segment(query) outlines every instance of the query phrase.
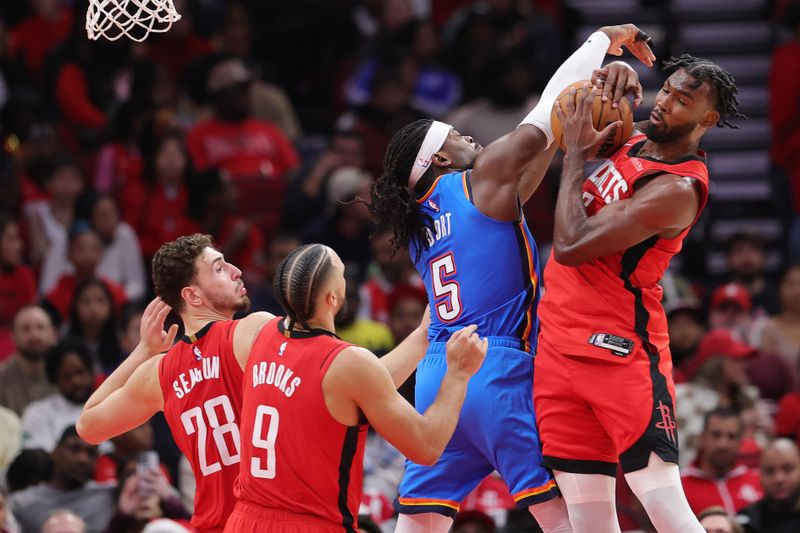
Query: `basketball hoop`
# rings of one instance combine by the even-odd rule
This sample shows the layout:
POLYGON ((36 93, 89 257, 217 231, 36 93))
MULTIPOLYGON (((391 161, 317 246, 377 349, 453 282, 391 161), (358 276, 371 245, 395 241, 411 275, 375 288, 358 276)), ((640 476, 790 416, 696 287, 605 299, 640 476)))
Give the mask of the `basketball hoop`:
POLYGON ((107 40, 115 41, 124 35, 137 42, 141 42, 152 32, 159 33, 168 31, 175 22, 180 20, 181 16, 176 10, 172 0, 90 0, 86 18, 86 28, 89 39, 96 40, 104 36, 107 40))

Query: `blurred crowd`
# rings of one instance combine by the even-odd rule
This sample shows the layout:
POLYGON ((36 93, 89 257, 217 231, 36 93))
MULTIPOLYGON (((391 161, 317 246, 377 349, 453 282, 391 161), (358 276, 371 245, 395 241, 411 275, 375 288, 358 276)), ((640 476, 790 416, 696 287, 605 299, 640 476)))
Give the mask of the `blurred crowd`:
MULTIPOLYGON (((275 267, 289 251, 308 241, 333 246, 347 266, 347 310, 337 318, 337 332, 345 339, 385 355, 419 324, 428 298, 405 250, 394 253, 389 232, 374 234, 365 205, 373 180, 381 174, 383 151, 395 130, 418 117, 437 117, 486 144, 514 128, 537 100, 537 94, 571 48, 580 19, 559 0, 337 0, 307 3, 211 0, 176 0, 182 19, 169 31, 138 42, 87 41, 82 0, 30 0, 0 4, 0 525, 0 533, 187 531, 193 496, 193 477, 174 444, 162 416, 97 448, 86 443, 76 433, 73 425, 91 392, 137 344, 143 305, 151 298, 150 259, 162 243, 193 232, 211 233, 227 260, 241 268, 255 310, 281 311, 271 291, 275 267)), ((675 369, 678 424, 686 490, 693 508, 720 531, 779 532, 800 530, 800 375, 800 265, 787 264, 778 280, 766 274, 766 244, 757 234, 738 234, 729 241, 725 279, 689 278, 674 270, 663 281, 675 369)), ((800 183, 800 9, 793 2, 777 2, 795 37, 775 50, 775 69, 771 89, 785 110, 773 117, 775 165, 800 183)), ((370 434, 366 455, 362 530, 391 532, 403 457, 377 435, 370 434)), ((454 532, 538 531, 527 511, 519 512, 501 479, 489 476, 464 502, 454 532)), ((544 251, 551 238, 558 163, 526 209, 530 227, 544 251)), ((620 478, 619 511, 626 530, 654 531, 620 478)), ((413 402, 413 378, 401 390, 413 402)))

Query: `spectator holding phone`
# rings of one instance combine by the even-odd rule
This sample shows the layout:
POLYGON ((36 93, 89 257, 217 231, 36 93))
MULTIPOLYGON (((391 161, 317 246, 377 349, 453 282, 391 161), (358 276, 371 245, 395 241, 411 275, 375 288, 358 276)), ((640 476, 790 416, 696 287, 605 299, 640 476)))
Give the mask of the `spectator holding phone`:
POLYGON ((157 452, 145 451, 134 458, 130 458, 120 463, 117 474, 119 491, 116 513, 106 529, 106 533, 141 533, 149 522, 158 519, 170 519, 188 526, 191 515, 187 511, 183 505, 176 490, 171 486, 161 469, 157 452))

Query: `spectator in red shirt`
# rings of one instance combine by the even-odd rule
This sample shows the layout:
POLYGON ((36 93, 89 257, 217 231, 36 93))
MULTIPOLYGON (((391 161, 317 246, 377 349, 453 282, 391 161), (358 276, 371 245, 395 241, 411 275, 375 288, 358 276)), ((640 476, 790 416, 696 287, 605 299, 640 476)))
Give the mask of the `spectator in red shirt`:
POLYGON ((395 341, 398 344, 417 328, 426 309, 428 302, 424 288, 406 285, 399 285, 393 289, 388 299, 389 317, 388 323, 395 341))
MULTIPOLYGON (((394 288, 388 299, 389 315, 388 324, 396 345, 401 342, 417 328, 427 310, 428 300, 424 288, 405 285, 399 285, 394 288)), ((397 390, 414 406, 416 374, 415 371, 397 390)))
MULTIPOLYGON (((76 286, 89 279, 96 277, 103 251, 102 242, 99 236, 86 221, 79 221, 74 225, 69 237, 68 258, 73 265, 75 270, 74 274, 63 274, 54 289, 48 293, 44 301, 45 306, 53 313, 55 318, 60 322, 68 318, 76 286)), ((100 278, 112 296, 115 308, 118 312, 127 301, 124 291, 117 283, 104 278, 100 278)))
POLYGON ((108 117, 104 106, 94 98, 92 89, 93 81, 89 69, 92 54, 85 35, 81 36, 78 24, 74 23, 64 51, 65 59, 58 71, 55 83, 55 98, 66 122, 71 126, 93 130, 98 130, 107 124, 108 117))
MULTIPOLYGON (((800 445, 800 391, 796 390, 787 394, 780 400, 775 418, 775 436, 790 438, 800 445)), ((796 367, 798 379, 800 377, 800 361, 799 359, 796 367)))
POLYGON ((47 54, 59 45, 69 36, 72 25, 73 17, 72 9, 60 0, 33 0, 29 3, 34 8, 35 13, 12 28, 9 37, 9 53, 10 57, 22 56, 27 70, 37 78, 41 76, 43 67, 47 54))
POLYGON ((200 228, 187 217, 189 162, 182 136, 176 132, 170 132, 159 140, 147 162, 144 180, 129 181, 123 191, 125 201, 121 204, 124 220, 133 226, 139 238, 145 259, 149 260, 163 243, 171 241, 182 235, 196 233, 200 228), (155 212, 159 216, 152 216, 155 212))
POLYGON ((13 319, 19 309, 28 304, 33 303, 36 298, 36 285, 33 272, 29 267, 22 264, 22 251, 23 245, 17 224, 6 215, 0 212, 0 362, 14 351, 11 339, 11 328, 13 319))
MULTIPOLYGON (((269 74, 273 67, 264 63, 264 56, 253 55, 253 27, 254 19, 248 7, 237 1, 228 4, 224 23, 216 39, 221 51, 242 59, 254 71, 269 74)), ((274 123, 292 142, 302 136, 301 126, 287 94, 280 86, 262 79, 254 80, 251 90, 251 106, 253 117, 274 123)))
POLYGON ((367 280, 360 289, 360 296, 362 303, 361 316, 374 320, 388 323, 390 310, 389 303, 390 296, 395 287, 405 285, 424 291, 422 281, 410 260, 407 250, 394 251, 391 241, 393 237, 393 230, 385 230, 375 234, 371 241, 372 257, 374 261, 369 270, 367 280))
POLYGON ((99 193, 112 195, 119 203, 123 198, 122 193, 128 182, 141 180, 144 163, 138 142, 142 135, 143 122, 150 116, 144 106, 126 102, 117 109, 111 129, 111 137, 108 142, 101 146, 97 154, 94 177, 94 187, 99 193))
POLYGON ((202 171, 215 166, 229 172, 234 181, 256 178, 283 179, 288 171, 295 169, 299 163, 298 157, 290 142, 275 125, 251 117, 249 90, 254 77, 241 59, 228 57, 222 59, 212 66, 206 80, 206 92, 212 97, 214 116, 195 125, 187 134, 187 144, 195 167, 202 171))
POLYGON ((776 435, 793 439, 796 443, 800 444, 800 392, 792 392, 783 397, 779 404, 775 420, 775 431, 776 435))
POLYGON ((788 4, 783 12, 783 20, 793 34, 793 38, 785 43, 775 48, 772 55, 772 65, 769 79, 770 97, 771 151, 772 161, 788 174, 791 188, 792 200, 795 216, 795 221, 790 242, 790 252, 793 259, 800 259, 800 193, 800 1, 794 0, 788 4))
POLYGON ((726 408, 718 408, 706 414, 698 457, 694 464, 682 471, 682 481, 685 493, 692 510, 697 514, 711 506, 721 506, 729 513, 733 514, 763 497, 758 471, 737 463, 744 432, 744 424, 737 412, 726 408))

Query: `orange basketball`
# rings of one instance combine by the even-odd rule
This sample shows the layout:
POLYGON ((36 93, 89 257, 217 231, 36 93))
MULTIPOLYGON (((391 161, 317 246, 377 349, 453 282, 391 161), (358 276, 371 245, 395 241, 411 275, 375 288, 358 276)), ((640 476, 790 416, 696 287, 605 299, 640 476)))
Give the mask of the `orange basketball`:
MULTIPOLYGON (((602 95, 598 94, 594 100, 592 108, 592 118, 594 127, 597 131, 601 131, 609 124, 619 120, 623 120, 623 127, 617 129, 614 135, 603 144, 598 152, 597 156, 603 158, 610 157, 629 139, 633 128, 633 114, 627 98, 621 98, 618 108, 613 109, 611 101, 603 102, 602 95)), ((570 92, 573 88, 577 89, 575 98, 580 99, 584 94, 583 85, 591 83, 587 80, 576 82, 564 89, 557 99, 560 103, 563 111, 566 104, 572 96, 570 92)), ((563 128, 559 118, 554 108, 551 113, 551 119, 552 131, 556 142, 564 151, 563 138, 563 128)))

